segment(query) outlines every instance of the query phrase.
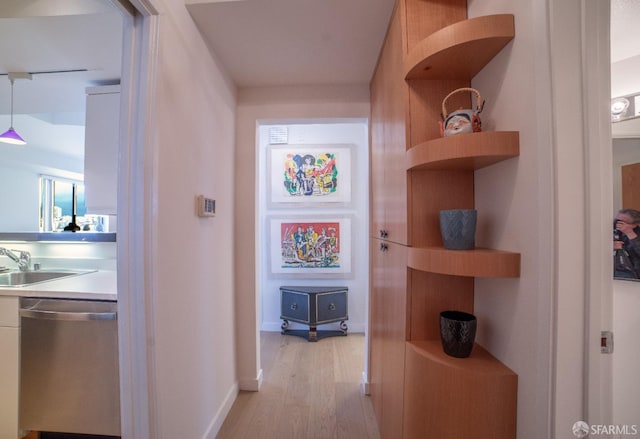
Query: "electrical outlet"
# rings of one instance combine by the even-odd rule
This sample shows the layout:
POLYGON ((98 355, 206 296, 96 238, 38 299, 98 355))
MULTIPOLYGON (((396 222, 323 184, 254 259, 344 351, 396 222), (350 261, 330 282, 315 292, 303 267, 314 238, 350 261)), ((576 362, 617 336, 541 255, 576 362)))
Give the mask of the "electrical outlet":
POLYGON ((211 217, 215 216, 215 200, 206 197, 203 195, 197 196, 197 215, 201 217, 211 217))

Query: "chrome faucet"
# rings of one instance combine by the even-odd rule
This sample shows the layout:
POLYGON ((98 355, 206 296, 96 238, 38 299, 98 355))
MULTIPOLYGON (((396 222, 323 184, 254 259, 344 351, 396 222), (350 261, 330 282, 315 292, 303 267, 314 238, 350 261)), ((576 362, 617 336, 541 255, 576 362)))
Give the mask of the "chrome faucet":
POLYGON ((17 263, 20 271, 26 271, 30 270, 31 264, 31 255, 28 251, 14 250, 12 251, 5 248, 0 247, 0 255, 4 255, 8 257, 12 260, 17 263), (13 252, 18 252, 19 254, 18 256, 13 252))

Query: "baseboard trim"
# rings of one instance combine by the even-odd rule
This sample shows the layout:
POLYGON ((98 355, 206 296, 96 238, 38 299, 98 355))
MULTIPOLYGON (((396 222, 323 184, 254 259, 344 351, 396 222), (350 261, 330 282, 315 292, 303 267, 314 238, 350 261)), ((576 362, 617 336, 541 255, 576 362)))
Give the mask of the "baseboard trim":
POLYGON ((362 373, 361 390, 364 395, 370 395, 370 383, 368 382, 366 373, 363 371, 362 373))
POLYGON ((259 369, 258 375, 255 379, 247 380, 239 380, 239 389, 243 391, 259 391, 262 384, 263 378, 263 369, 259 369))
POLYGON ((204 439, 215 439, 221 428, 223 423, 230 411, 237 397, 239 390, 238 384, 234 384, 230 389, 225 398, 223 403, 220 407, 209 426, 203 438, 204 439))

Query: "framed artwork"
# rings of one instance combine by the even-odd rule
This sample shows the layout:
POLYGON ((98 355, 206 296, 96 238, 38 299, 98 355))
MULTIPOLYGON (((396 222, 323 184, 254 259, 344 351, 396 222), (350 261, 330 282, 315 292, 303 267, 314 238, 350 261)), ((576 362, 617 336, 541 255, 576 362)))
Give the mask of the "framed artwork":
POLYGON ((329 144, 325 145, 284 145, 270 146, 268 152, 268 203, 273 207, 325 205, 335 203, 348 204, 351 200, 351 188, 352 170, 351 157, 353 148, 349 145, 329 144))
POLYGON ((343 275, 351 273, 351 219, 343 217, 294 217, 292 218, 269 218, 269 225, 270 236, 269 257, 271 268, 271 273, 275 275, 307 275, 311 274, 328 275, 343 275))

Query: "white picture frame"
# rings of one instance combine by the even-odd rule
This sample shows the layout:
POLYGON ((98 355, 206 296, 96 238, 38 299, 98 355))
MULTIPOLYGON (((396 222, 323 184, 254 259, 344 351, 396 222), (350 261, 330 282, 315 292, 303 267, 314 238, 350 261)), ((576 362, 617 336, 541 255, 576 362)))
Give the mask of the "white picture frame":
POLYGON ((352 159, 353 145, 343 144, 327 144, 325 145, 270 145, 268 151, 268 159, 267 186, 269 207, 275 208, 286 207, 318 207, 330 205, 346 207, 351 201, 352 159))
POLYGON ((304 276, 317 275, 321 277, 345 277, 351 273, 352 265, 351 218, 342 216, 310 216, 274 217, 268 218, 268 225, 270 244, 268 248, 271 274, 275 276, 304 276))

